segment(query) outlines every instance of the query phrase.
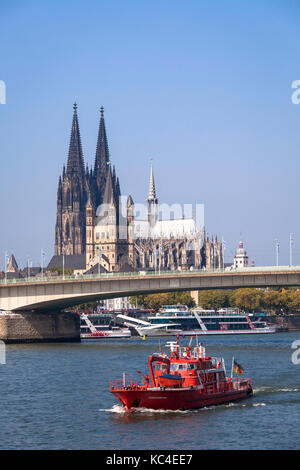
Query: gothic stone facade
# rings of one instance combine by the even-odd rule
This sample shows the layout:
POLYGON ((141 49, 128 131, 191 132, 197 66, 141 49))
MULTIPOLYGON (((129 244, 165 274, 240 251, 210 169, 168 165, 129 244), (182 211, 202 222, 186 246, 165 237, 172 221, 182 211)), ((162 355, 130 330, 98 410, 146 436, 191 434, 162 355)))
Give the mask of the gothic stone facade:
POLYGON ((59 179, 57 197, 57 216, 55 234, 55 257, 56 261, 64 255, 68 258, 85 259, 83 271, 91 270, 98 266, 100 248, 101 252, 101 268, 109 272, 140 269, 171 269, 209 268, 222 266, 222 247, 215 237, 210 240, 204 237, 206 233, 197 231, 195 223, 192 219, 168 220, 158 220, 159 205, 155 190, 153 171, 151 164, 149 192, 147 200, 147 220, 141 221, 135 220, 133 198, 128 196, 124 215, 120 204, 121 196, 120 186, 116 171, 111 165, 104 119, 104 110, 101 106, 99 127, 94 166, 90 169, 85 167, 77 114, 77 106, 75 102, 67 165, 59 179))

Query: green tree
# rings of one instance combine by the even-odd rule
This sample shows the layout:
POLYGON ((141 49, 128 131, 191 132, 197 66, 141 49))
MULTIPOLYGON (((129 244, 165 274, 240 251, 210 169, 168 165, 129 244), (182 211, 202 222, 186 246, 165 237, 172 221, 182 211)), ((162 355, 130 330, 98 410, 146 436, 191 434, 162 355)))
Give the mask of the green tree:
POLYGON ((280 292, 272 290, 273 289, 269 289, 264 293, 263 298, 263 307, 269 312, 278 310, 280 307, 280 292))
POLYGON ((263 306, 263 302, 264 292, 259 289, 246 288, 236 289, 235 296, 235 306, 243 310, 248 310, 252 311, 261 309, 263 306))
MULTIPOLYGON (((50 272, 54 273, 58 273, 58 275, 62 275, 63 274, 63 270, 62 267, 57 266, 53 266, 50 268, 50 272)), ((70 268, 65 268, 64 270, 64 274, 67 275, 71 275, 73 274, 73 270, 70 268)))
POLYGON ((172 293, 168 293, 167 296, 167 304, 172 305, 178 304, 182 305, 186 305, 190 308, 194 307, 195 306, 195 302, 193 298, 191 296, 189 292, 174 292, 172 293))
POLYGON ((300 290, 296 289, 298 290, 292 290, 288 292, 288 300, 287 305, 289 313, 290 312, 297 312, 300 308, 300 290))
POLYGON ((147 309, 153 309, 157 311, 164 305, 168 305, 181 304, 186 305, 191 308, 195 306, 194 300, 188 292, 174 292, 170 293, 163 293, 144 295, 138 296, 134 296, 130 298, 130 302, 134 305, 142 306, 147 309))
POLYGON ((77 305, 73 307, 72 306, 72 310, 78 311, 89 312, 96 310, 98 303, 99 302, 95 301, 93 302, 88 302, 77 305))
POLYGON ((215 310, 232 306, 230 303, 232 295, 231 291, 221 290, 204 290, 199 292, 199 303, 202 309, 213 309, 215 310))

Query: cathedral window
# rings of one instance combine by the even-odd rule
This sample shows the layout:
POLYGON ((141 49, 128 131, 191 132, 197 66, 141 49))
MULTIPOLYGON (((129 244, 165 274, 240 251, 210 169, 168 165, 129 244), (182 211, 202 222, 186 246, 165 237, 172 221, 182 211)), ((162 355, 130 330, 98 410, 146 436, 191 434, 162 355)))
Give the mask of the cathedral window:
POLYGON ((68 239, 70 235, 70 230, 69 223, 67 220, 66 227, 66 238, 68 239))
POLYGON ((70 205, 71 204, 70 191, 68 188, 66 195, 66 205, 70 205))

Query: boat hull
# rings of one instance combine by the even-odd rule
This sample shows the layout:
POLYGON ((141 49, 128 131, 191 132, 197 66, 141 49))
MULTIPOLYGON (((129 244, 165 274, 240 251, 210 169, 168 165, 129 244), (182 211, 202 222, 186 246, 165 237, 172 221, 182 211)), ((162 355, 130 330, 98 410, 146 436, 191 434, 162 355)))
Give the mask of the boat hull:
POLYGON ((117 331, 113 331, 109 330, 111 331, 106 331, 94 333, 81 333, 80 337, 82 341, 83 340, 99 340, 115 338, 130 338, 132 333, 128 330, 124 331, 124 330, 117 331))
POLYGON ((173 330, 168 331, 162 330, 156 330, 136 329, 140 336, 176 336, 178 333, 183 336, 199 336, 222 335, 245 334, 271 334, 276 333, 276 327, 269 327, 265 328, 259 328, 252 330, 251 329, 247 330, 207 330, 205 331, 200 329, 198 330, 173 330))
POLYGON ((253 394, 252 388, 248 387, 243 390, 232 390, 225 392, 219 392, 207 394, 203 393, 197 389, 150 390, 133 390, 111 391, 128 412, 136 408, 145 408, 157 410, 183 410, 194 409, 224 404, 239 400, 245 399, 253 394))

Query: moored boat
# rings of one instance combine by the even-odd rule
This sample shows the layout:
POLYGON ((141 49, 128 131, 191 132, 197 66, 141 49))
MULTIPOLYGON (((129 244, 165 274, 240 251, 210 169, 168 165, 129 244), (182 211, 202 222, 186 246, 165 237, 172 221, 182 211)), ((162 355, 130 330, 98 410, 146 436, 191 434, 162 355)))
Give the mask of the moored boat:
POLYGON ((122 379, 118 379, 110 382, 110 391, 128 411, 138 408, 173 410, 185 410, 223 404, 249 397, 252 393, 252 380, 248 378, 240 379, 239 375, 243 372, 243 368, 233 361, 231 377, 227 377, 223 358, 206 356, 205 348, 201 345, 197 345, 192 349, 190 345, 186 347, 179 347, 179 334, 176 342, 168 342, 171 352, 170 356, 164 353, 157 353, 149 356, 148 362, 149 368, 149 375, 144 375, 141 384, 133 381, 128 381, 127 374, 124 374, 122 379), (233 370, 237 370, 238 378, 233 378, 233 370))
POLYGON ((122 328, 111 325, 109 319, 105 322, 103 322, 99 325, 95 325, 91 320, 87 314, 81 314, 80 338, 83 340, 93 340, 109 338, 127 338, 131 337, 131 331, 127 328, 122 328))
POLYGON ((211 310, 196 309, 190 310, 186 305, 165 305, 155 314, 148 316, 147 320, 143 320, 131 317, 127 315, 118 315, 118 317, 124 321, 127 326, 134 329, 141 336, 176 336, 179 332, 187 336, 202 335, 221 335, 244 334, 263 334, 276 333, 276 326, 268 323, 263 313, 242 313, 235 309, 221 309, 217 311, 211 310))

